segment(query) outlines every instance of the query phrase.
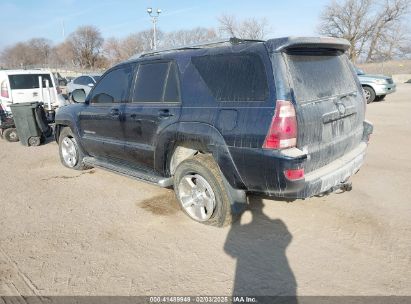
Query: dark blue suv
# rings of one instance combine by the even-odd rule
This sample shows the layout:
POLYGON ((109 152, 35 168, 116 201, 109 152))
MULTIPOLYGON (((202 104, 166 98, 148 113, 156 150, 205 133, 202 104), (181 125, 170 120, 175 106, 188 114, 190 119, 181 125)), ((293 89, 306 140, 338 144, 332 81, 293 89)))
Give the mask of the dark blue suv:
POLYGON ((227 225, 236 213, 240 213, 247 202, 246 193, 260 193, 279 198, 292 199, 304 198, 351 186, 347 180, 358 171, 364 160, 366 147, 373 126, 364 120, 366 103, 358 79, 345 53, 349 46, 347 40, 328 38, 292 38, 288 37, 263 41, 231 40, 146 53, 109 69, 101 78, 87 97, 83 91, 74 90, 72 97, 76 104, 60 108, 56 116, 56 134, 62 162, 65 166, 76 169, 99 167, 165 187, 173 187, 182 210, 194 220, 217 226, 227 225))

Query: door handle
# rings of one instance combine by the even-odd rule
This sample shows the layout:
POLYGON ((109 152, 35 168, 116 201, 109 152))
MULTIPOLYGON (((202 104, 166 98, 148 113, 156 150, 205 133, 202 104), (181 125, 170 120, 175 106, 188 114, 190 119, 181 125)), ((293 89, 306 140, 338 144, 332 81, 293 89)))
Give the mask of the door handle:
POLYGON ((113 116, 119 116, 120 114, 120 113, 119 109, 115 108, 110 110, 110 115, 113 116))
POLYGON ((172 114, 168 109, 163 109, 158 111, 158 116, 161 118, 168 118, 174 116, 173 112, 172 114))

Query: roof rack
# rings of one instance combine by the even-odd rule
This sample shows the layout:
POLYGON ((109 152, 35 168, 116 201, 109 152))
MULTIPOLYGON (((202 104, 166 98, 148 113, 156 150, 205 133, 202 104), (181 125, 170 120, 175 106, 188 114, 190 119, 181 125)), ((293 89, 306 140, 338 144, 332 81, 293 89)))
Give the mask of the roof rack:
POLYGON ((226 44, 236 45, 244 43, 255 42, 264 42, 266 41, 262 40, 242 39, 234 37, 230 37, 232 38, 206 42, 202 43, 186 45, 173 48, 168 48, 157 50, 150 51, 142 53, 132 57, 131 59, 148 56, 151 56, 166 52, 186 50, 197 49, 217 47, 226 44))

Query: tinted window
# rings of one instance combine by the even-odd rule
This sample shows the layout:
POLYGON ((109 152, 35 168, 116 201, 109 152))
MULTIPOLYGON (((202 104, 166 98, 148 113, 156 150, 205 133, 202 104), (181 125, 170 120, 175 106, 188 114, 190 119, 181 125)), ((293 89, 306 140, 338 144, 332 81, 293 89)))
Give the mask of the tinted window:
POLYGON ((91 99, 90 99, 92 103, 113 103, 126 102, 128 101, 133 75, 133 66, 127 65, 128 66, 123 66, 107 73, 96 86, 92 93, 91 99))
POLYGON ((73 83, 76 84, 82 84, 82 78, 84 77, 81 77, 83 76, 79 77, 73 80, 73 83))
POLYGON ((42 85, 45 89, 46 85, 46 80, 48 80, 49 86, 49 87, 53 87, 53 82, 52 82, 50 74, 22 74, 20 75, 9 75, 9 77, 10 85, 11 89, 35 89, 39 88, 39 76, 43 77, 42 78, 42 85))
POLYGON ((76 84, 83 85, 87 86, 88 84, 93 83, 95 82, 88 76, 82 76, 78 78, 77 82, 75 82, 76 84))
POLYGON ((179 102, 178 78, 177 69, 175 63, 171 62, 161 62, 159 63, 155 63, 141 64, 139 68, 135 85, 133 97, 133 102, 179 102))
POLYGON ((221 101, 263 101, 267 98, 268 92, 267 80, 263 63, 258 55, 254 54, 225 54, 223 55, 216 55, 197 57, 192 57, 192 62, 195 66, 216 100, 221 101))
POLYGON ((84 76, 83 85, 89 85, 87 84, 93 83, 94 85, 94 83, 93 79, 87 76, 85 78, 84 76))
POLYGON ((171 63, 170 66, 167 79, 164 95, 164 102, 177 102, 180 100, 179 93, 179 89, 178 74, 176 65, 173 63, 171 63))
POLYGON ((348 64, 348 61, 343 53, 339 52, 323 52, 317 51, 306 52, 297 51, 289 53, 287 56, 296 100, 300 102, 309 101, 327 98, 334 96, 346 94, 357 90, 356 83, 348 64))

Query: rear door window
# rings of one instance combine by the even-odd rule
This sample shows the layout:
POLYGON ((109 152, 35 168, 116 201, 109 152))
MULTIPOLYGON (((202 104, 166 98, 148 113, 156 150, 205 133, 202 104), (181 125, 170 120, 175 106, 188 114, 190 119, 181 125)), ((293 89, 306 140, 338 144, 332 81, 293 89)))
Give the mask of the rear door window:
POLYGON ((52 82, 50 74, 18 74, 16 75, 9 75, 9 80, 11 89, 17 90, 24 89, 38 89, 39 87, 39 76, 43 77, 42 78, 42 85, 44 89, 46 86, 46 80, 48 80, 48 83, 49 87, 53 87, 53 82, 52 82))
POLYGON ((139 66, 133 94, 133 102, 179 102, 180 98, 178 76, 176 64, 173 62, 155 62, 151 63, 144 63, 139 66))
POLYGON ((293 86, 295 97, 298 102, 305 102, 329 98, 335 96, 343 95, 357 90, 355 79, 349 67, 347 58, 342 52, 336 51, 312 51, 297 50, 286 53, 286 55, 293 86))
POLYGON ((263 62, 257 54, 224 54, 220 55, 210 55, 192 58, 192 62, 200 74, 209 89, 216 100, 221 101, 265 101, 268 95, 268 87, 266 73, 263 62))

